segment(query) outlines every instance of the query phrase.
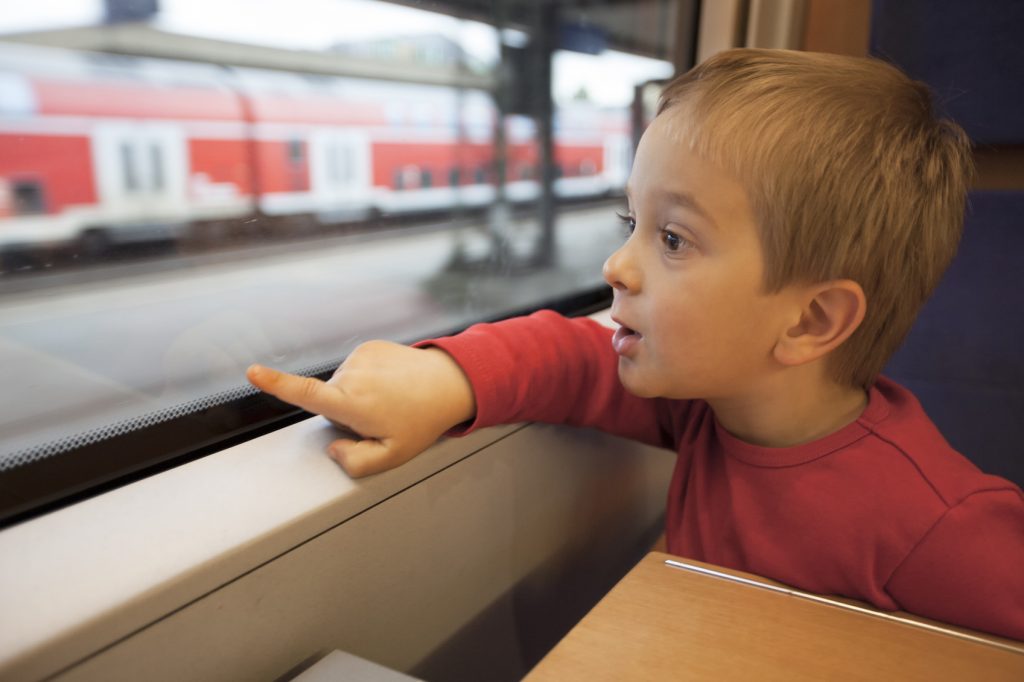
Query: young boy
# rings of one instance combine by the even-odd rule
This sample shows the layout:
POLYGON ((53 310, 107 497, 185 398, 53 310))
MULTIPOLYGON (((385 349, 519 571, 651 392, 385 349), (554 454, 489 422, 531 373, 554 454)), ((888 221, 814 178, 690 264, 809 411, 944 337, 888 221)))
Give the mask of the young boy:
POLYGON ((679 451, 667 507, 667 549, 673 553, 769 577, 812 592, 839 594, 1024 641, 1024 496, 1018 486, 981 472, 945 442, 909 391, 878 375, 956 252, 970 170, 969 143, 957 125, 933 118, 928 90, 880 61, 787 51, 733 50, 712 58, 668 85, 657 116, 641 139, 629 184, 628 240, 605 264, 604 276, 614 290, 614 333, 591 321, 541 312, 407 348, 379 341, 360 346, 327 384, 254 366, 248 376, 258 388, 356 430, 365 440, 338 439, 329 453, 354 477, 381 471, 410 459, 444 433, 473 419, 465 431, 504 422, 531 420, 589 426, 679 451))

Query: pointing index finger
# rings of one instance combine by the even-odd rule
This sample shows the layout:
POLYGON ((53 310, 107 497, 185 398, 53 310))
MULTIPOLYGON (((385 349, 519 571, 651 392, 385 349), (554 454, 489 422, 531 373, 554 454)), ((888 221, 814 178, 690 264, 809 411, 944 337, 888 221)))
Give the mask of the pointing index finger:
POLYGON ((279 371, 259 365, 251 365, 246 373, 248 379, 255 387, 280 399, 310 412, 326 416, 334 420, 343 421, 344 404, 339 390, 333 387, 328 387, 324 382, 314 378, 295 375, 279 371))

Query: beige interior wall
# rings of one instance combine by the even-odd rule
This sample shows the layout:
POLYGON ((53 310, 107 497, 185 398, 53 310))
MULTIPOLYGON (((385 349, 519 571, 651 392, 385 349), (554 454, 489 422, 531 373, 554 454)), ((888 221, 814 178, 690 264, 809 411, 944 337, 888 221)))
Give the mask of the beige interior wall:
POLYGON ((1024 145, 1004 145, 976 149, 975 154, 977 173, 974 185, 975 189, 994 190, 1024 190, 1024 145))
POLYGON ((303 543, 98 651, 53 678, 68 681, 284 680, 328 651, 341 650, 423 679, 517 680, 646 552, 660 531, 667 486, 676 455, 591 431, 532 424, 303 543))
POLYGON ((871 0, 807 0, 803 40, 803 49, 810 51, 825 52, 858 56, 865 56, 868 52, 870 32, 871 0))

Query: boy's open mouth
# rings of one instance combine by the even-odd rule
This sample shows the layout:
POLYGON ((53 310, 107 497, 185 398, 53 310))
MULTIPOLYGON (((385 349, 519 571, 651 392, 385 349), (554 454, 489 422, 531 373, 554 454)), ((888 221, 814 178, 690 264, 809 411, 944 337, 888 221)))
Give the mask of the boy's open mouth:
POLYGON ((625 355, 629 354, 638 342, 643 338, 641 334, 630 328, 625 326, 620 326, 614 333, 612 340, 613 349, 620 355, 625 355))

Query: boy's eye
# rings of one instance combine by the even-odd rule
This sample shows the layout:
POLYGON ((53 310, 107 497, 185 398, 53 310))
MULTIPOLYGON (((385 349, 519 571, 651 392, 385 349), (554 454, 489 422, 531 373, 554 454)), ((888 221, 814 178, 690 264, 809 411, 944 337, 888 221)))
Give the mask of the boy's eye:
POLYGON ((627 236, 632 234, 635 230, 636 226, 636 219, 629 215, 616 212, 616 216, 623 222, 627 236))
POLYGON ((689 240, 667 229, 661 229, 661 238, 667 249, 672 252, 678 252, 684 250, 694 245, 689 240))

